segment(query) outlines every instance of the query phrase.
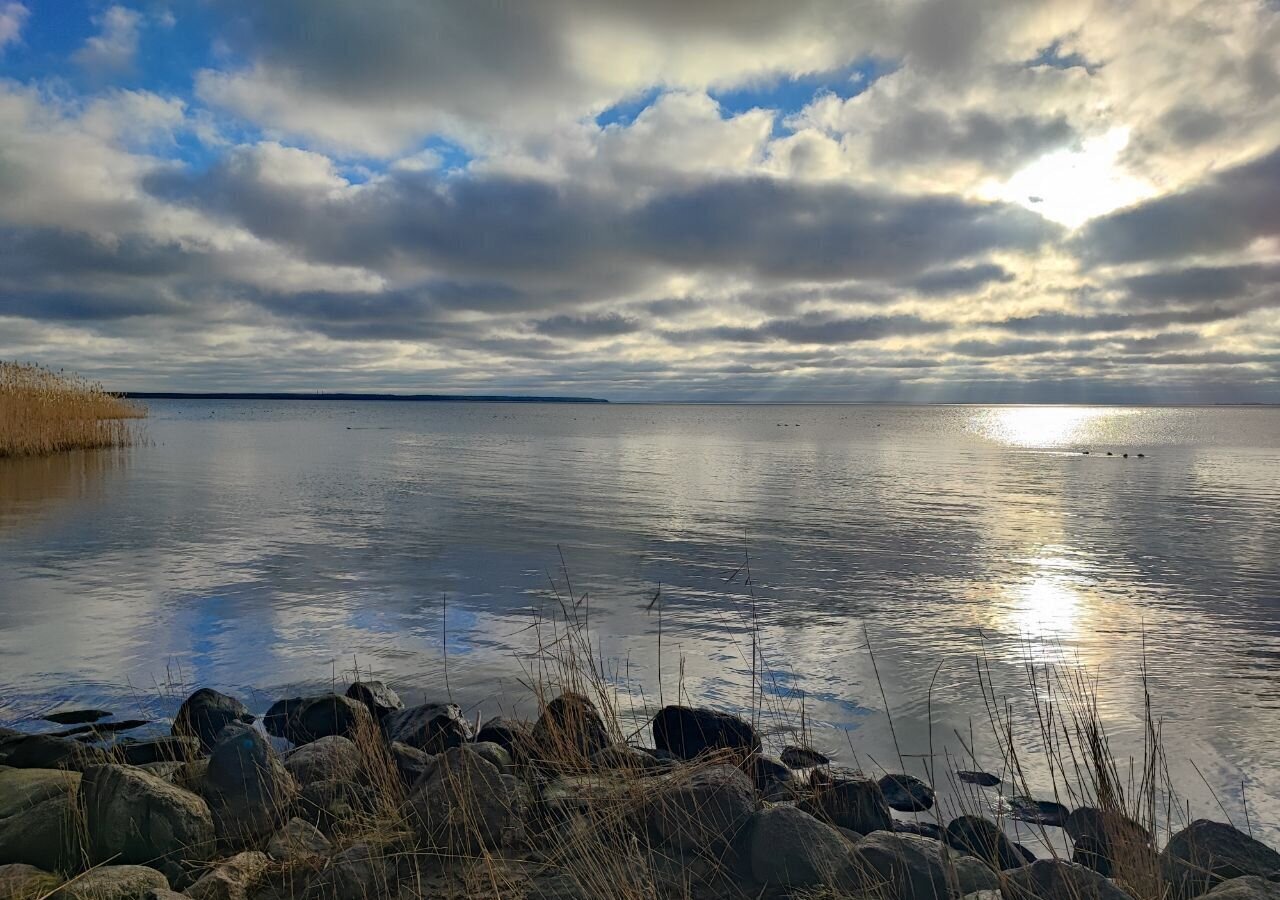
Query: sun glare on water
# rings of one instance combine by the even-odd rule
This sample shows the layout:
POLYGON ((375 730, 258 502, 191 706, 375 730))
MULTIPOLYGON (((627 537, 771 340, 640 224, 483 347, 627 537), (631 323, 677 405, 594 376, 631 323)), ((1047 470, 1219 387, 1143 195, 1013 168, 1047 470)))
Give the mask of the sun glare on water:
POLYGON ((1119 414, 1115 409, 1095 407, 1013 407, 985 409, 975 413, 969 424, 969 429, 1007 446, 1027 448, 1056 448, 1073 447, 1078 443, 1088 440, 1091 424, 1100 418, 1119 414))
POLYGON ((985 193, 991 198, 1017 203, 1070 228, 1075 228, 1093 218, 1134 203, 1155 193, 1152 185, 1125 172, 1118 160, 1129 141, 1129 128, 1117 127, 1076 147, 1062 149, 1044 155, 1017 172, 1005 182, 989 185, 985 193))

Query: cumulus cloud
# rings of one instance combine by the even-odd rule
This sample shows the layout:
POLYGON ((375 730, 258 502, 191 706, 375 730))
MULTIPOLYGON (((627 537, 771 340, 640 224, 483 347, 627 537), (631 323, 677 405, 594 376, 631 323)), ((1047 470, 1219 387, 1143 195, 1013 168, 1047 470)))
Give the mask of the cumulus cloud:
POLYGON ((29 10, 24 4, 17 2, 0 3, 0 53, 8 45, 16 42, 20 39, 22 27, 29 15, 29 10))
POLYGON ((138 47, 143 17, 137 11, 115 4, 93 20, 99 29, 98 33, 88 38, 85 43, 74 55, 75 61, 90 71, 101 73, 122 72, 132 67, 138 47))

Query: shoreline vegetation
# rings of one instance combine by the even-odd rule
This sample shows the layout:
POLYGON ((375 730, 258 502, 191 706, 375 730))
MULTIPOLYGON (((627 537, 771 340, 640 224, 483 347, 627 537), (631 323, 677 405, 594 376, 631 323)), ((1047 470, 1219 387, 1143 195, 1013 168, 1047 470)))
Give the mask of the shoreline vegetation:
POLYGON ((377 401, 467 403, 554 403, 577 404, 607 404, 608 400, 595 398, 564 396, 478 395, 364 393, 334 392, 124 392, 120 396, 131 399, 226 400, 291 400, 314 401, 377 401))
POLYGON ((147 416, 146 408, 105 390, 101 385, 74 374, 26 363, 0 362, 0 458, 43 456, 67 451, 127 447, 144 440, 136 421, 147 416))
MULTIPOLYGON (((924 758, 925 779, 907 774, 901 749, 896 770, 879 776, 837 766, 811 747, 803 699, 753 691, 754 708, 737 715, 694 705, 678 683, 676 704, 638 705, 592 646, 581 605, 561 598, 562 619, 536 621, 539 650, 520 660, 537 719, 470 716, 448 700, 447 677, 437 701, 406 707, 389 685, 365 676, 325 694, 280 699, 257 717, 234 697, 203 687, 183 699, 167 735, 135 740, 117 737, 94 710, 49 716, 65 730, 41 735, 0 731, 0 898, 79 900, 347 900, 471 897, 583 900, 587 898, 956 900, 1276 900, 1280 854, 1229 823, 1193 820, 1172 785, 1150 705, 1141 757, 1113 755, 1086 680, 1054 667, 1033 669, 1040 747, 1053 784, 1048 794, 1033 795, 1010 711, 980 660, 976 670, 996 750, 983 759, 924 758), (1043 843, 1040 857, 1010 837, 1010 821, 1043 843), (789 716, 787 728, 765 733, 765 716, 789 716)), ((768 678, 754 642, 742 651, 762 687, 768 678)))

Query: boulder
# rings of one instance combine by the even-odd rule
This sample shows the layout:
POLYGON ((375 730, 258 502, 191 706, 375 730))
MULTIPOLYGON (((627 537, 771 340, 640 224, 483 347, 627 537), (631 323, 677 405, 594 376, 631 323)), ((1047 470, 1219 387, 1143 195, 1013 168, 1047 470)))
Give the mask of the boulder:
POLYGON ((512 759, 506 750, 498 744, 486 742, 474 742, 469 745, 472 750, 483 758, 490 762, 498 769, 501 774, 514 774, 512 759))
POLYGON ((262 878, 270 862, 269 858, 261 852, 249 851, 241 853, 219 862, 186 889, 185 894, 194 900, 247 900, 253 888, 262 878))
POLYGON ((990 865, 997 870, 1016 868, 1024 865, 1026 861, 1010 839, 1006 836, 997 824, 980 816, 964 815, 952 820, 946 828, 945 841, 952 848, 975 857, 990 865))
POLYGON ((887 888, 887 895, 899 900, 935 900, 949 896, 941 844, 928 838, 885 831, 877 831, 866 836, 854 846, 851 856, 853 873, 858 885, 869 891, 881 890, 882 885, 887 888))
POLYGON ((579 762, 612 745, 613 741, 594 703, 582 694, 566 692, 547 704, 532 729, 532 736, 541 760, 579 762))
POLYGON ((135 768, 118 765, 104 765, 87 770, 80 785, 81 807, 84 814, 90 860, 95 863, 107 862, 150 864, 162 860, 203 859, 210 852, 214 833, 210 809, 203 799, 164 780, 135 768))
POLYGON ((1015 796, 1009 801, 1012 808, 1012 818, 1022 821, 1051 826, 1060 827, 1064 825, 1070 811, 1062 804, 1056 801, 1040 800, 1024 796, 1015 796))
POLYGON ((374 720, 362 702, 336 694, 304 698, 285 722, 285 738, 297 745, 303 745, 328 736, 340 736, 353 739, 362 729, 372 731, 374 720))
POLYGON ((944 840, 945 833, 942 827, 932 822, 906 822, 894 819, 892 831, 899 833, 913 834, 937 840, 944 840))
POLYGON ((167 891, 170 885, 164 875, 155 869, 138 865, 111 865, 88 870, 64 885, 54 896, 54 900, 147 900, 151 891, 167 891))
POLYGON ((996 872, 985 863, 972 856, 960 855, 951 855, 948 861, 954 871, 960 895, 965 895, 982 891, 999 891, 1000 881, 996 872))
POLYGON ((61 879, 50 873, 31 865, 15 863, 0 865, 0 900, 35 900, 48 894, 61 883, 61 879))
POLYGON ((81 778, 80 773, 61 770, 15 769, 0 767, 0 864, 23 863, 47 870, 62 870, 74 866, 81 858, 80 833, 77 827, 76 796, 81 778))
POLYGON ((184 700, 175 718, 172 728, 173 735, 196 737, 204 750, 211 750, 221 729, 234 722, 250 724, 255 720, 243 703, 235 698, 208 688, 201 688, 184 700))
POLYGON ((290 817, 291 807, 297 796, 298 786, 263 735, 250 728, 229 731, 213 749, 204 774, 201 792, 209 803, 218 839, 230 845, 264 838, 290 817))
POLYGON ((4 765, 14 768, 83 770, 90 766, 103 764, 109 761, 107 754, 100 748, 89 746, 75 740, 39 734, 23 734, 5 740, 4 748, 5 754, 4 765))
POLYGON ((507 750, 515 762, 523 764, 532 756, 533 743, 532 726, 524 721, 501 717, 494 717, 484 723, 476 734, 474 739, 477 743, 482 742, 495 743, 507 750))
POLYGON ((1063 822, 1062 826, 1072 838, 1074 846, 1072 860, 1088 867, 1107 877, 1113 877, 1116 859, 1133 860, 1154 857, 1155 851, 1149 832, 1131 819, 1115 811, 1106 811, 1093 807, 1081 807, 1070 813, 1063 822))
POLYGON ((1280 882, 1273 881, 1256 876, 1245 876, 1224 881, 1204 896, 1205 900, 1280 900, 1280 882))
POLYGON ((420 749, 398 742, 392 742, 389 746, 388 751, 395 766, 401 782, 406 787, 411 787, 435 765, 436 757, 420 749))
POLYGON ((1063 897, 1072 900, 1132 900, 1131 896, 1111 881, 1092 870, 1074 863, 1051 859, 1043 859, 1027 865, 1003 872, 1004 892, 1008 900, 1058 900, 1063 897))
POLYGON ((615 743, 591 755, 590 761, 593 767, 608 770, 655 770, 665 768, 664 763, 651 755, 639 749, 623 743, 615 743))
POLYGON ((849 845, 845 838, 832 827, 793 807, 780 805, 757 811, 749 818, 749 861, 753 879, 766 885, 784 885, 802 887, 833 884, 849 852, 849 845))
POLYGON ((921 779, 905 774, 885 774, 878 782, 887 804, 892 809, 904 812, 919 812, 931 809, 934 804, 935 796, 933 789, 921 779))
POLYGON ((185 762, 195 758, 200 754, 201 748, 200 741, 196 737, 169 735, 146 739, 136 740, 126 739, 116 743, 113 749, 119 760, 129 765, 140 766, 161 763, 185 762))
POLYGON ((1223 881, 1248 876, 1270 877, 1280 872, 1280 853, 1226 824, 1201 819, 1195 821, 1172 836, 1159 855, 1160 873, 1177 897, 1190 898, 1202 895, 1223 881))
POLYGON ((810 747, 804 746, 789 745, 783 749, 780 759, 783 763, 793 769, 806 769, 829 764, 831 760, 824 754, 810 747))
POLYGON ((647 818, 650 829, 657 838, 668 842, 677 848, 706 850, 727 845, 742 831, 756 807, 756 798, 750 779, 735 766, 719 765, 698 770, 691 773, 677 772, 667 778, 667 783, 650 798, 647 818))
POLYGON ((313 825, 297 817, 291 819, 272 837, 267 846, 267 853, 276 860, 287 861, 327 856, 332 851, 332 843, 313 825))
POLYGON ((304 744, 284 756, 283 765, 301 786, 315 781, 333 779, 363 780, 365 760, 353 740, 337 735, 330 735, 304 744))
POLYGON ((375 720, 380 721, 385 715, 403 708, 404 704, 395 692, 382 681, 372 680, 368 681, 358 681, 351 684, 346 692, 346 696, 364 705, 369 711, 375 720))
POLYGON ((338 900, 370 900, 395 896, 398 879, 397 870, 391 859, 377 849, 366 844, 355 844, 334 857, 328 867, 317 875, 309 887, 308 894, 338 900))
POLYGON ((761 749, 761 742, 752 725, 739 717, 705 708, 693 708, 673 705, 662 708, 653 719, 652 728, 656 748, 667 751, 679 758, 689 760, 707 751, 727 750, 744 757, 759 753, 761 749))
POLYGON ((376 792, 369 786, 342 779, 330 779, 312 782, 303 787, 297 805, 297 815, 327 834, 331 834, 341 826, 359 818, 367 818, 378 809, 378 798, 376 792))
POLYGON ((781 801, 794 799, 799 792, 798 781, 789 768, 780 761, 768 756, 758 755, 750 758, 747 762, 746 767, 752 779, 755 788, 764 800, 781 801))
POLYGON ((263 727, 266 732, 274 737, 285 738, 288 721, 305 702, 303 697, 296 697, 277 700, 271 705, 263 716, 262 721, 263 727))
POLYGON ((440 755, 436 766, 414 788, 409 799, 420 835, 430 844, 439 848, 465 852, 477 852, 483 848, 495 849, 508 845, 518 832, 523 810, 515 779, 503 776, 495 766, 468 746, 452 747, 440 755))
POLYGON ((879 830, 893 830, 893 817, 877 782, 853 772, 817 769, 810 780, 813 796, 802 801, 800 808, 824 820, 864 835, 879 830))
POLYGON ((399 742, 433 754, 464 744, 472 739, 472 727, 462 715, 460 707, 450 703, 443 704, 429 703, 392 712, 382 719, 381 725, 388 742, 399 742))
MULTIPOLYGON (((154 762, 135 766, 140 770, 160 778, 170 783, 175 783, 179 774, 185 771, 186 763, 178 762, 154 762)), ((190 790, 190 788, 183 785, 184 789, 190 790)))
POLYGON ((982 771, 972 770, 961 770, 956 772, 957 778, 962 782, 985 787, 993 787, 998 786, 1003 782, 1000 778, 994 775, 982 771))

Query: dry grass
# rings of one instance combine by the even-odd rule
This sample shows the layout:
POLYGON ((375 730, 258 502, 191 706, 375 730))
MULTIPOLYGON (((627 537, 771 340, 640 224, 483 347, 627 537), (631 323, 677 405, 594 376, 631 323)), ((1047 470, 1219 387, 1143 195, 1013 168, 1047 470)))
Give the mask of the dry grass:
POLYGON ((72 450, 132 446, 141 439, 134 421, 146 416, 145 408, 107 392, 102 386, 73 374, 52 370, 33 364, 0 362, 0 457, 38 456, 72 450))

